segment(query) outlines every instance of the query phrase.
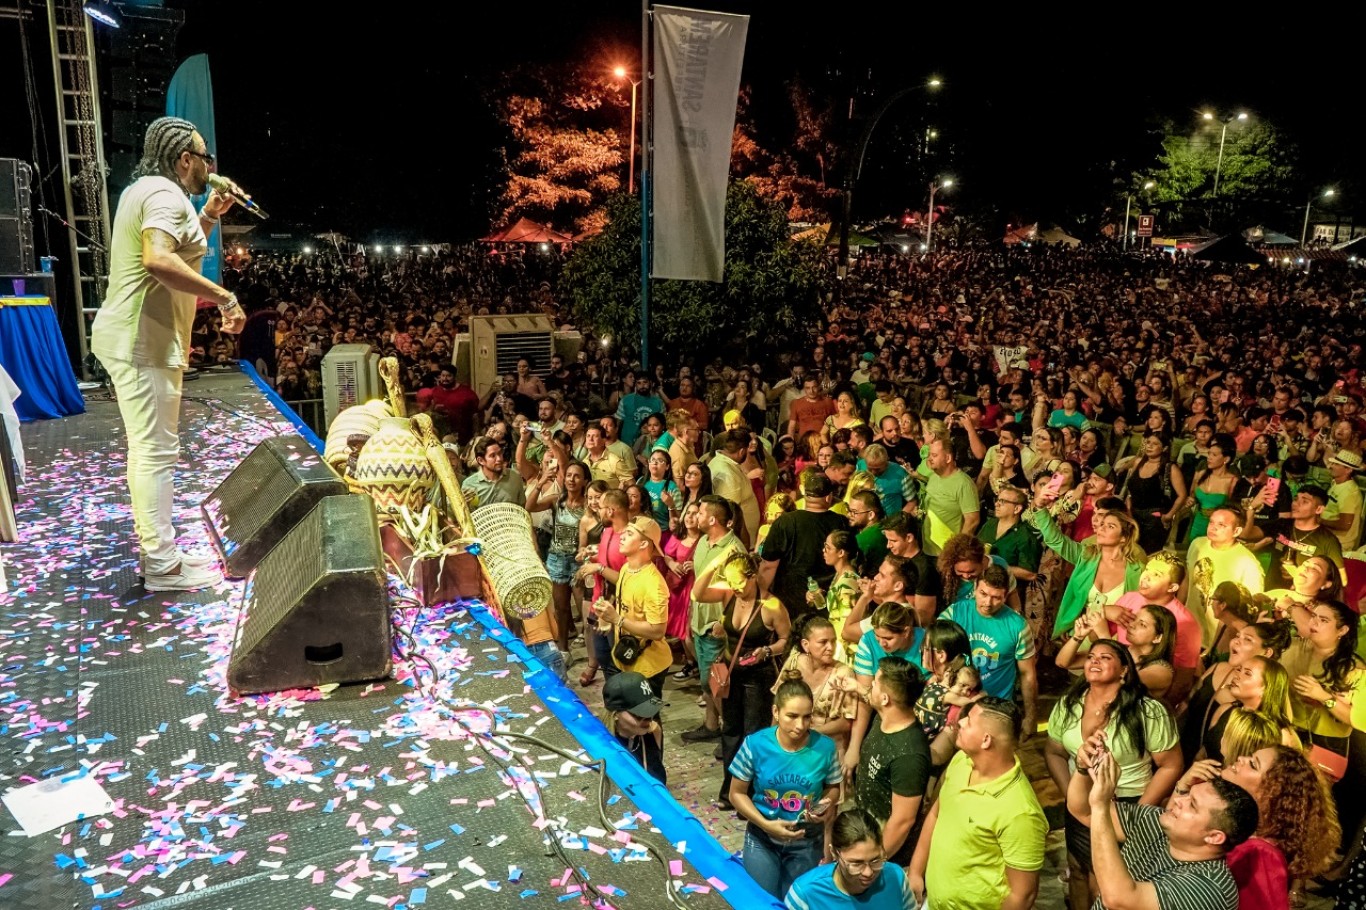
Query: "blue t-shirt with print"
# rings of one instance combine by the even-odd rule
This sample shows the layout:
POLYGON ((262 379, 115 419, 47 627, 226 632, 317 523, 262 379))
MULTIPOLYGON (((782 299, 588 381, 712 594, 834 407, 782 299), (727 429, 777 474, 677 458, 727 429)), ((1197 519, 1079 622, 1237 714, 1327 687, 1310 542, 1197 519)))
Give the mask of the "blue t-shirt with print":
POLYGON ((810 731, 808 746, 795 752, 788 751, 779 744, 777 726, 770 726, 745 738, 729 768, 733 777, 751 782, 755 807, 766 819, 796 821, 803 810, 814 807, 827 787, 837 785, 843 777, 834 740, 815 731, 810 731))
POLYGON ((923 677, 926 673, 922 661, 922 647, 926 630, 917 627, 913 633, 911 641, 907 648, 901 651, 891 652, 884 650, 877 638, 875 629, 870 629, 863 634, 856 649, 854 667, 856 675, 871 677, 876 675, 878 664, 883 657, 892 656, 902 657, 916 667, 923 677))
POLYGON ((953 603, 939 618, 957 623, 967 634, 970 644, 972 661, 982 677, 982 689, 986 694, 1006 699, 1012 698, 1018 672, 1017 661, 1034 657, 1034 644, 1025 617, 1005 605, 989 618, 978 611, 974 596, 953 603))
POLYGON ((785 898, 784 906, 789 910, 839 910, 843 908, 859 908, 863 910, 904 910, 917 906, 903 867, 889 861, 883 867, 881 874, 861 895, 853 896, 840 889, 834 880, 835 864, 821 865, 806 872, 794 882, 785 898))

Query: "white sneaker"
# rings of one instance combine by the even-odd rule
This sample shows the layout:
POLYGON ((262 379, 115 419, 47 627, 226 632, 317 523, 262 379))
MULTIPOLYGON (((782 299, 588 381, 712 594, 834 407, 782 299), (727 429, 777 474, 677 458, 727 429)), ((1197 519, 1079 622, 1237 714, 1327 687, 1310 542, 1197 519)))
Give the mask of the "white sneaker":
MULTIPOLYGON (((216 552, 212 551, 205 553, 195 553, 183 551, 178 551, 180 563, 198 569, 207 569, 218 571, 219 563, 219 558, 216 552)), ((147 573, 145 561, 139 557, 139 576, 145 577, 147 573)))
POLYGON ((212 551, 204 553, 194 553, 181 550, 179 553, 182 564, 188 565, 197 568, 212 568, 216 569, 219 564, 219 558, 216 552, 212 551))
POLYGON ((197 566, 183 561, 176 572, 167 574, 153 575, 149 574, 144 577, 144 589, 150 592, 173 591, 193 591, 214 587, 222 583, 223 579, 220 573, 215 570, 197 566))

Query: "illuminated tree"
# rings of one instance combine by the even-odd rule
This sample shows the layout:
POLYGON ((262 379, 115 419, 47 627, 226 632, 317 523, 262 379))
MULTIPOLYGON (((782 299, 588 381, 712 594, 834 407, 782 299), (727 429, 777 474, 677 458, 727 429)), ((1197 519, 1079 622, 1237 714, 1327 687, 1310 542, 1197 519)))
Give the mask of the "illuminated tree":
POLYGON ((504 188, 500 201, 502 223, 525 216, 571 234, 602 226, 607 197, 624 189, 626 144, 630 113, 629 91, 624 98, 607 72, 599 73, 561 64, 553 67, 525 68, 506 73, 492 92, 492 103, 508 133, 504 154, 504 188))
POLYGON ((1169 123, 1158 160, 1160 167, 1153 175, 1156 185, 1152 198, 1170 208, 1177 220, 1193 224, 1211 220, 1226 227, 1274 220, 1293 207, 1297 150, 1269 123, 1258 118, 1228 129, 1224 139, 1222 163, 1219 158, 1220 130, 1203 126, 1192 133, 1179 133, 1169 123), (1219 176, 1217 197, 1213 194, 1216 168, 1219 176))

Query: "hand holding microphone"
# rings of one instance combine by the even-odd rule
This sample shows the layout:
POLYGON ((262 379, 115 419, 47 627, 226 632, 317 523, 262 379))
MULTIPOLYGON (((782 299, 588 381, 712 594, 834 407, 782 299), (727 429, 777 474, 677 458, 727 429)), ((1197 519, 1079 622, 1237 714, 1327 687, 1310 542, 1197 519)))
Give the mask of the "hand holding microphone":
POLYGON ((255 203, 250 196, 231 180, 217 173, 209 173, 207 179, 209 186, 221 196, 230 199, 263 220, 269 218, 268 214, 255 203))

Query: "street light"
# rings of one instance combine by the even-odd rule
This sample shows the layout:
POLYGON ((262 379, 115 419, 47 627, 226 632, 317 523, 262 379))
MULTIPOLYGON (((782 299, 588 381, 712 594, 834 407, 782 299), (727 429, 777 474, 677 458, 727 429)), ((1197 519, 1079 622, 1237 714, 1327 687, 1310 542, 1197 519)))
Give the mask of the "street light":
MULTIPOLYGON (((1132 192, 1126 198, 1126 210, 1124 222, 1124 234, 1123 249, 1127 251, 1129 244, 1129 234, 1130 212, 1132 200, 1132 192)), ((1148 179, 1141 188, 1145 191, 1152 189, 1156 185, 1154 181, 1148 179)))
POLYGON ((624 67, 618 66, 614 69, 614 76, 619 79, 625 79, 631 83, 631 116, 628 161, 628 192, 634 195, 634 169, 637 90, 641 80, 630 80, 627 71, 624 67))
POLYGON ((869 119, 859 140, 853 160, 853 166, 846 169, 843 196, 843 210, 838 257, 837 276, 842 279, 847 273, 849 254, 849 236, 852 207, 852 191, 860 175, 867 147, 873 131, 880 119, 895 102, 917 91, 936 89, 942 85, 942 80, 936 77, 931 77, 926 82, 901 89, 887 98, 869 119))
POLYGON ((1245 112, 1240 112, 1219 118, 1211 112, 1207 111, 1202 114, 1203 119, 1210 120, 1220 119, 1222 124, 1214 183, 1213 194, 1216 198, 1218 193, 1224 147, 1228 124, 1235 120, 1242 121, 1247 120, 1249 115, 1245 112))
POLYGON ((953 178, 946 178, 939 183, 929 182, 929 203, 927 215, 926 240, 925 246, 927 252, 932 251, 932 231, 934 219, 934 201, 936 193, 939 189, 947 189, 953 186, 953 178))
MULTIPOLYGON (((1305 247, 1307 235, 1307 229, 1309 222, 1313 199, 1312 193, 1306 204, 1305 215, 1300 242, 1301 249, 1305 247)), ((1321 198, 1332 198, 1335 194, 1335 189, 1329 187, 1322 193, 1321 198)))

